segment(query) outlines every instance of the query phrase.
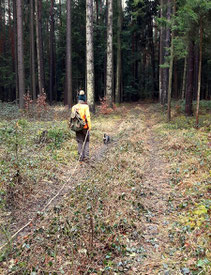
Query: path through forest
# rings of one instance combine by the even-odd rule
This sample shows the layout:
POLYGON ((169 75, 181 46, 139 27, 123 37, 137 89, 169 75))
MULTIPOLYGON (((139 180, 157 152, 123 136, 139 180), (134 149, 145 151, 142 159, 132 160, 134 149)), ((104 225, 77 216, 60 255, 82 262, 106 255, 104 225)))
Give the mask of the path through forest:
MULTIPOLYGON (((172 244, 169 238, 169 228, 174 218, 174 211, 170 199, 173 191, 170 184, 169 164, 164 157, 160 144, 160 140, 153 128, 158 121, 155 113, 150 112, 148 105, 139 104, 134 107, 125 109, 124 119, 116 121, 113 130, 105 129, 112 138, 112 142, 108 146, 104 145, 92 151, 92 160, 89 164, 85 164, 78 168, 75 175, 70 179, 72 166, 68 171, 61 171, 61 179, 63 183, 69 179, 70 183, 52 204, 46 215, 31 227, 22 232, 22 236, 27 236, 25 244, 31 247, 25 252, 20 238, 17 245, 21 249, 22 253, 18 261, 26 262, 25 270, 31 270, 36 266, 38 271, 52 271, 51 266, 55 270, 62 270, 63 274, 87 274, 91 272, 108 272, 105 274, 179 274, 179 266, 175 269, 175 260, 171 263, 170 251, 172 244), (56 252, 47 257, 45 247, 56 252), (70 255, 71 248, 73 243, 77 252, 70 255), (72 235, 68 232, 76 232, 80 235, 72 235), (171 272, 172 266, 175 270, 171 272)), ((25 208, 25 218, 22 222, 37 211, 46 203, 46 199, 39 202, 33 210, 25 208)), ((62 185, 58 185, 51 193, 57 192, 62 185)), ((12 269, 16 264, 12 262, 12 269)))
POLYGON ((133 233, 135 237, 131 240, 129 240, 128 245, 134 253, 131 265, 131 271, 128 271, 128 274, 171 274, 166 263, 166 256, 171 245, 169 238, 169 225, 173 219, 172 214, 171 207, 168 202, 171 195, 172 190, 169 184, 170 180, 169 170, 169 165, 165 159, 161 150, 160 139, 153 130, 153 126, 155 125, 157 120, 153 118, 153 114, 148 110, 147 106, 142 105, 140 108, 140 113, 144 114, 142 123, 144 124, 143 134, 138 136, 143 140, 143 152, 144 160, 142 181, 140 187, 140 195, 137 199, 143 214, 140 219, 137 226, 142 234, 136 234, 136 230, 133 233))

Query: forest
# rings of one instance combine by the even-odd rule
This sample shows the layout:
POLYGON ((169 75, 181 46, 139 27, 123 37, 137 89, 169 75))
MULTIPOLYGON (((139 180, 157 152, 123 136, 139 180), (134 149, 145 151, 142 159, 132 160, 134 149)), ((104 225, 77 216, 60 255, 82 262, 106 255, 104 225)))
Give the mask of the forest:
POLYGON ((211 1, 207 0, 0 0, 0 274, 55 274, 123 274, 206 275, 211 273, 210 226, 211 202, 210 196, 211 152, 211 1), (91 115, 92 128, 90 132, 90 159, 81 163, 78 155, 77 139, 69 124, 72 107, 78 102, 80 90, 84 90, 91 115), (109 137, 105 143, 105 136, 109 137))
POLYGON ((121 1, 66 1, 11 1, 1 0, 0 5, 0 100, 4 102, 15 102, 24 109, 24 97, 28 94, 31 100, 36 101, 39 96, 45 93, 49 104, 60 102, 70 105, 76 101, 78 89, 83 89, 87 91, 88 101, 93 110, 95 102, 106 96, 109 102, 120 102, 141 100, 150 98, 159 100, 163 104, 167 104, 168 98, 185 99, 187 115, 192 115, 192 101, 197 99, 199 89, 200 91, 199 99, 210 99, 211 44, 210 27, 210 0, 153 1, 141 0, 124 2, 122 7, 121 1))

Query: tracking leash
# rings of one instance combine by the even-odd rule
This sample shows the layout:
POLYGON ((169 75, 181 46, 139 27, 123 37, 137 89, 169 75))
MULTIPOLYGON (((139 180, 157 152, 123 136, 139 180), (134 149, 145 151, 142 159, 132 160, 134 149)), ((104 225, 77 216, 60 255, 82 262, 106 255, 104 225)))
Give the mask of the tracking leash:
MULTIPOLYGON (((89 132, 89 130, 88 129, 83 143, 81 152, 77 163, 74 169, 64 185, 62 187, 56 194, 56 195, 52 197, 42 210, 39 212, 43 213, 52 202, 53 200, 54 202, 55 198, 59 196, 62 191, 67 185, 70 179, 74 174, 79 165, 79 161, 80 161, 83 154, 87 139, 89 132)), ((12 236, 7 242, 0 247, 0 251, 10 243, 16 236, 33 222, 35 221, 38 216, 38 214, 36 214, 36 216, 30 220, 21 228, 15 233, 12 236)))

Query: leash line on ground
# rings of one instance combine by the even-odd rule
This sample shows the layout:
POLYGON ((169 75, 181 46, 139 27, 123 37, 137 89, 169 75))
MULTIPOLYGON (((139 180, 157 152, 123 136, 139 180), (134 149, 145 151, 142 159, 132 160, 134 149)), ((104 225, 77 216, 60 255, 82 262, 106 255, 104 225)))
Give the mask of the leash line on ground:
MULTIPOLYGON (((70 175, 66 182, 62 187, 56 194, 56 195, 52 197, 40 212, 45 212, 48 207, 60 194, 67 185, 68 184, 70 179, 74 174, 77 168, 78 168, 79 162, 81 160, 81 156, 82 157, 86 142, 89 132, 90 131, 87 131, 82 147, 81 153, 80 153, 78 161, 74 169, 70 175)), ((36 220, 37 216, 36 214, 36 216, 26 223, 26 224, 13 234, 11 238, 0 247, 0 251, 8 245, 16 236, 33 222, 36 220)))

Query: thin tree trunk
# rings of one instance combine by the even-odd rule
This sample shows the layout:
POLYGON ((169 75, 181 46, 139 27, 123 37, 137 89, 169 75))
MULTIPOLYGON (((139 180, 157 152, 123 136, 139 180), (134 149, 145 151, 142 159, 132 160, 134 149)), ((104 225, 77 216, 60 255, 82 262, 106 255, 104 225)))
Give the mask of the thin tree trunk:
MULTIPOLYGON (((8 9, 9 25, 9 36, 11 47, 11 54, 12 58, 11 67, 11 71, 14 72, 15 57, 14 50, 14 39, 12 27, 11 12, 11 2, 12 1, 8 0, 8 9)), ((10 86, 9 101, 13 101, 14 100, 13 97, 13 89, 11 84, 10 86)))
POLYGON ((42 87, 43 85, 42 91, 44 91, 45 85, 45 81, 44 66, 44 62, 43 45, 43 41, 42 28, 43 30, 42 23, 42 1, 44 0, 39 0, 38 10, 39 22, 39 42, 40 46, 39 44, 40 50, 40 61, 41 75, 42 87))
MULTIPOLYGON (((3 26, 2 25, 2 13, 1 9, 2 1, 0 0, 0 28, 1 30, 3 26)), ((2 43, 3 41, 2 36, 2 32, 0 32, 0 56, 2 53, 2 43)))
POLYGON ((197 129, 199 125, 199 109, 200 97, 201 83, 201 79, 202 63, 202 48, 203 38, 203 34, 202 19, 200 19, 200 47, 199 64, 198 79, 198 83, 197 100, 196 117, 196 125, 197 129))
MULTIPOLYGON (((168 99, 168 92, 169 74, 169 68, 164 68, 163 75, 163 104, 166 104, 168 99)), ((165 62, 167 63, 169 55, 168 49, 170 48, 170 29, 168 25, 166 26, 165 37, 165 62)), ((168 21, 170 21, 171 15, 171 4, 169 0, 168 0, 167 7, 167 12, 166 17, 168 21)))
POLYGON ((113 26, 113 0, 108 0, 108 14, 107 33, 107 58, 106 83, 106 94, 108 101, 110 107, 112 107, 113 100, 112 96, 113 84, 113 30, 112 32, 113 26))
POLYGON ((50 42, 49 40, 50 48, 50 87, 49 91, 50 97, 50 104, 52 104, 52 102, 55 98, 55 61, 54 44, 54 0, 51 0, 50 15, 50 42))
POLYGON ((66 85, 67 103, 69 108, 71 108, 72 104, 72 47, 71 28, 71 0, 67 0, 67 20, 66 39, 66 85))
POLYGON ((19 92, 18 75, 18 65, 17 48, 17 17, 16 4, 16 0, 13 0, 13 17, 14 23, 13 30, 14 42, 14 46, 15 62, 15 72, 16 88, 16 105, 18 102, 19 92))
POLYGON ((148 28, 149 26, 149 42, 151 53, 151 62, 152 70, 153 86, 153 96, 154 98, 157 90, 156 76, 155 67, 155 49, 153 39, 153 18, 150 18, 148 28))
MULTIPOLYGON (((164 38, 163 40, 164 34, 164 28, 165 27, 161 26, 160 31, 160 41, 159 58, 159 100, 162 105, 164 104, 163 99, 163 68, 161 66, 164 62, 164 38)), ((163 0, 161 0, 160 3, 161 8, 160 11, 160 18, 164 17, 163 16, 163 12, 164 6, 163 0)))
MULTIPOLYGON (((170 58, 170 60, 169 75, 168 92, 168 121, 172 120, 171 119, 171 102, 172 86, 172 79, 173 73, 174 57, 174 47, 173 43, 174 37, 174 31, 172 31, 171 40, 170 58)), ((175 0, 174 0, 174 4, 173 15, 174 17, 176 10, 176 4, 175 0)), ((168 4, 170 7, 171 3, 171 0, 168 0, 168 4)))
POLYGON ((116 89, 115 93, 116 97, 116 102, 119 103, 121 102, 121 78, 122 72, 121 74, 122 69, 121 62, 122 64, 121 55, 121 38, 122 20, 122 2, 121 0, 117 0, 118 21, 117 24, 117 61, 116 78, 116 89))
POLYGON ((191 116, 193 113, 192 105, 193 97, 193 86, 194 68, 194 41, 192 40, 190 40, 188 50, 188 64, 187 81, 187 89, 185 107, 185 111, 186 115, 191 116))
POLYGON ((198 43, 196 45, 195 43, 194 52, 194 75, 193 92, 193 100, 196 100, 197 99, 198 83, 199 66, 199 53, 200 55, 199 51, 200 51, 198 43))
POLYGON ((183 76, 182 91, 182 96, 181 97, 183 101, 185 98, 186 83, 187 71, 187 57, 185 57, 184 64, 183 76))
POLYGON ((94 59, 93 40, 93 1, 91 0, 86 0, 86 77, 87 97, 87 101, 90 107, 90 112, 95 112, 95 107, 94 88, 94 59))
POLYGON ((177 64, 177 60, 175 57, 174 61, 174 65, 173 72, 174 70, 174 75, 173 79, 174 79, 173 83, 174 87, 173 89, 174 93, 173 97, 177 99, 179 98, 178 83, 178 69, 177 64))
POLYGON ((36 99, 36 87, 35 70, 35 53, 34 36, 34 7, 33 0, 30 0, 30 58, 31 56, 30 60, 31 80, 31 87, 32 97, 35 102, 36 99))
POLYGON ((24 98, 23 98, 25 91, 25 81, 24 64, 24 60, 23 53, 24 55, 23 48, 23 26, 22 7, 22 0, 18 0, 16 1, 17 15, 17 37, 18 45, 17 43, 18 53, 18 72, 19 82, 18 80, 19 86, 19 105, 20 109, 23 109, 24 107, 24 98))
POLYGON ((35 4, 36 22, 36 33, 37 51, 37 55, 38 73, 38 83, 39 91, 40 95, 43 91, 44 89, 44 78, 43 59, 42 41, 41 24, 41 0, 35 0, 35 4))

